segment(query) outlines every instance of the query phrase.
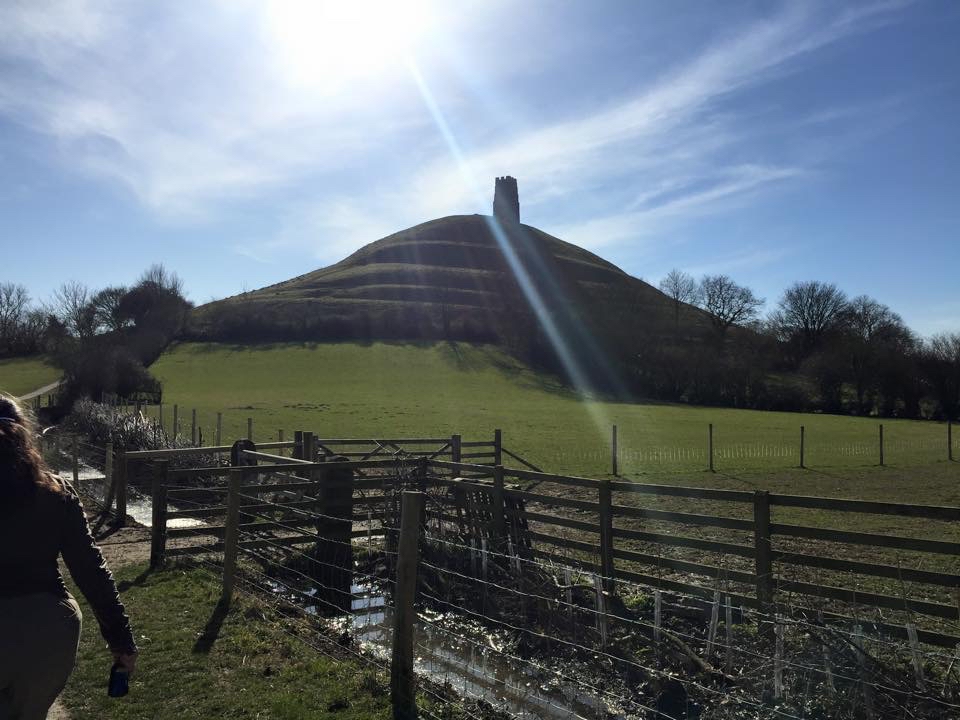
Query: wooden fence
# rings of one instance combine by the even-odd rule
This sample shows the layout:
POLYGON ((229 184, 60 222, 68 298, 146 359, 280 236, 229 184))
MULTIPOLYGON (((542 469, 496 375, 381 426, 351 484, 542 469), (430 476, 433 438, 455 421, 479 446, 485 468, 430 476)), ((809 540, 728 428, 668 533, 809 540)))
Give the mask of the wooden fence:
MULTIPOLYGON (((592 479, 442 459, 441 455, 455 456, 456 440, 435 439, 443 445, 408 461, 407 470, 415 470, 415 476, 400 477, 396 458, 365 457, 336 462, 313 462, 270 454, 292 443, 265 443, 241 454, 251 466, 172 469, 163 461, 154 464, 155 519, 153 532, 157 558, 221 549, 229 531, 225 499, 233 486, 215 478, 242 478, 235 483, 246 532, 283 532, 293 527, 314 528, 317 514, 331 513, 326 490, 333 470, 350 470, 358 475, 350 482, 350 519, 367 527, 352 530, 353 538, 383 535, 383 526, 373 527, 404 482, 446 491, 447 520, 463 529, 464 493, 482 494, 483 512, 467 528, 502 550, 506 532, 521 523, 529 544, 512 543, 517 552, 566 565, 575 564, 599 575, 611 592, 620 580, 710 600, 720 588, 739 605, 762 609, 781 605, 819 611, 828 617, 863 620, 863 607, 881 610, 866 621, 892 637, 907 638, 907 623, 921 624, 920 641, 952 648, 960 642, 960 593, 952 603, 948 595, 960 592, 960 575, 950 571, 960 557, 960 543, 955 539, 929 539, 822 525, 823 518, 856 516, 911 518, 956 529, 960 508, 775 494, 769 492, 710 489, 592 479), (643 507, 636 503, 645 498, 731 508, 731 515, 643 507), (869 550, 885 549, 919 559, 913 566, 854 559, 869 550), (262 493, 286 493, 290 509, 301 514, 299 519, 270 520, 276 502, 262 502, 262 493), (200 518, 206 525, 194 528, 166 528, 168 518, 200 518), (198 495, 210 498, 203 507, 177 508, 177 499, 198 495), (850 584, 819 582, 820 572, 832 572, 841 579, 863 578, 850 584), (182 543, 171 553, 165 552, 167 537, 182 543), (719 565, 703 561, 703 555, 723 558, 719 565), (203 537, 207 542, 190 545, 188 540, 203 537), (194 480, 202 477, 209 484, 200 488, 194 480), (668 554, 679 549, 693 558, 668 554)), ((282 538, 280 542, 294 544, 316 542, 316 535, 308 532, 282 538)), ((299 437, 301 452, 314 442, 306 432, 299 437)), ((479 446, 459 441, 460 450, 479 446)), ((317 440, 318 446, 329 447, 329 441, 317 440)))
MULTIPOLYGON (((292 440, 282 440, 256 444, 259 450, 277 451, 282 454, 289 450, 292 458, 340 457, 362 461, 385 457, 426 458, 430 459, 445 458, 455 462, 467 461, 473 464, 488 466, 500 464, 505 456, 528 467, 539 469, 503 446, 501 430, 496 429, 491 440, 464 440, 461 434, 454 434, 448 437, 422 438, 322 438, 311 432, 296 431, 292 440)), ((233 445, 214 445, 210 446, 140 451, 117 451, 113 466, 113 475, 109 478, 116 497, 116 513, 119 523, 123 524, 127 511, 128 488, 139 467, 160 460, 175 460, 182 463, 194 458, 223 457, 231 452, 233 445)), ((248 441, 252 435, 252 423, 248 422, 248 441)))

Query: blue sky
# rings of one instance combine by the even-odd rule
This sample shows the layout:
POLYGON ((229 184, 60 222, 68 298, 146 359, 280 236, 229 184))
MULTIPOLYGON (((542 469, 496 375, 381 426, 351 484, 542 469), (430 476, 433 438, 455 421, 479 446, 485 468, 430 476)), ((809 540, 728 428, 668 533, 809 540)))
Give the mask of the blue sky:
POLYGON ((0 281, 20 281, 41 299, 66 279, 98 286, 130 282, 151 262, 162 261, 184 278, 191 299, 198 303, 262 286, 335 262, 365 243, 436 216, 489 211, 495 175, 518 177, 523 221, 589 249, 654 284, 673 266, 695 274, 726 272, 774 304, 784 287, 798 279, 834 281, 852 295, 866 293, 888 304, 921 334, 960 329, 960 42, 960 3, 948 2, 537 2, 399 0, 143 2, 10 0, 0 3, 0 281))

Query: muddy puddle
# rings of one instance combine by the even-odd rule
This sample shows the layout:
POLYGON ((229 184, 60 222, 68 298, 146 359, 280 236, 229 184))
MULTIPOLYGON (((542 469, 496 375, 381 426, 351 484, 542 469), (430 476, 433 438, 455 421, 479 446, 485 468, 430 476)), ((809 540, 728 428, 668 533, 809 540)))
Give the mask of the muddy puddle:
MULTIPOLYGON (((105 500, 109 490, 102 470, 82 463, 79 466, 78 479, 76 485, 78 490, 86 497, 93 498, 102 504, 105 500)), ((128 490, 127 512, 136 522, 146 527, 152 527, 152 498, 142 493, 131 486, 128 490)), ((167 520, 167 528, 180 528, 195 527, 203 523, 199 520, 188 518, 175 518, 167 520)), ((61 470, 57 474, 73 484, 72 469, 61 470)), ((180 509, 170 505, 169 510, 175 510, 180 509)))
MULTIPOLYGON (((627 718, 592 696, 584 696, 580 688, 546 669, 539 670, 519 661, 514 662, 494 649, 508 644, 507 639, 453 615, 428 611, 420 612, 415 634, 415 664, 417 673, 463 697, 487 702, 495 708, 518 718, 627 718)), ((387 599, 375 586, 355 583, 352 587, 352 615, 326 619, 329 627, 340 632, 348 632, 364 653, 389 663, 391 651, 393 627, 393 611, 387 599)), ((320 605, 313 605, 301 595, 299 604, 311 615, 320 615, 320 605)), ((292 599, 282 584, 270 583, 274 592, 292 599)), ((315 590, 307 590, 306 596, 315 596, 315 590)))

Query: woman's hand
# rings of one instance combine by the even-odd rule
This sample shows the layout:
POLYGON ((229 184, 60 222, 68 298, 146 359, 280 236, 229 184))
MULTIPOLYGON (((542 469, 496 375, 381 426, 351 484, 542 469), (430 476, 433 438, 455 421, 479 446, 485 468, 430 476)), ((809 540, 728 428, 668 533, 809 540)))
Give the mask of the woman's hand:
POLYGON ((113 655, 115 663, 123 670, 127 672, 131 678, 134 674, 137 656, 137 653, 129 654, 114 650, 113 655))

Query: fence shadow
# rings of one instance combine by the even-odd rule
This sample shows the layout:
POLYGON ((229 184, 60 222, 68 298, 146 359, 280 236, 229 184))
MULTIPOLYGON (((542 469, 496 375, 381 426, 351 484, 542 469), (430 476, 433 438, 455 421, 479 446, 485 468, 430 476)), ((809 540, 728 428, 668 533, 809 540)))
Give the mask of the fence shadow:
POLYGON ((225 599, 220 599, 214 608, 212 613, 203 631, 196 641, 193 647, 192 652, 196 654, 208 654, 218 637, 224 620, 229 612, 230 606, 229 600, 225 599))
POLYGON ((132 580, 128 580, 122 581, 117 584, 117 588, 120 593, 123 593, 133 587, 145 585, 146 581, 153 571, 153 569, 147 566, 137 577, 132 580))

